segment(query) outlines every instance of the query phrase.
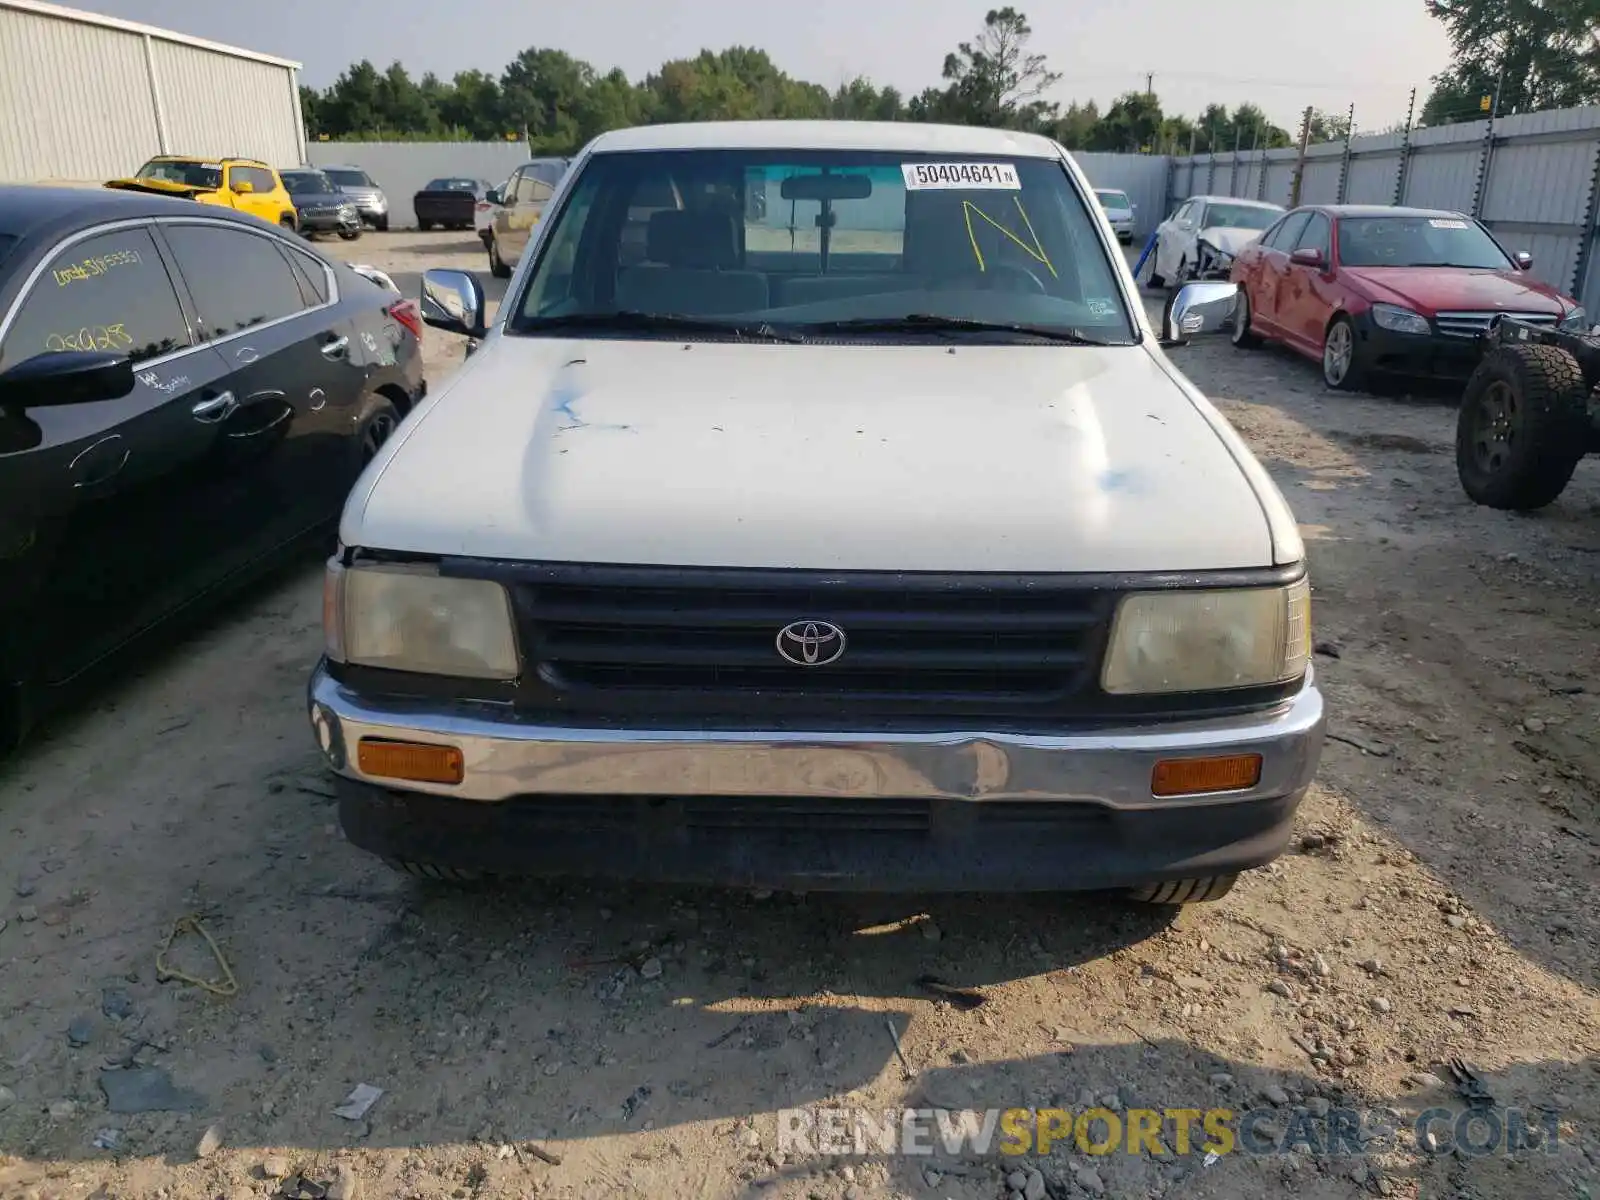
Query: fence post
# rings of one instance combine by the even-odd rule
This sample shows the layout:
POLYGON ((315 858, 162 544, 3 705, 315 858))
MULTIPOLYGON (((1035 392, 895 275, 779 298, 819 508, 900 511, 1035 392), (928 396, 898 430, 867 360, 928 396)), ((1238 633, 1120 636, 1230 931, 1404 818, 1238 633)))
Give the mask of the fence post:
MULTIPOLYGON (((1597 223, 1600 218, 1600 133, 1597 134, 1588 193, 1584 206, 1583 227, 1579 249, 1574 266, 1573 279, 1566 293, 1582 302, 1585 298, 1583 294, 1588 278, 1595 251, 1595 243, 1600 234, 1597 223)), ((1600 321, 1600 317, 1591 312, 1590 321, 1600 321)))
POLYGON ((1392 204, 1400 207, 1404 202, 1407 172, 1411 150, 1411 139, 1415 110, 1416 88, 1411 91, 1407 119, 1400 146, 1392 204))
POLYGON ((1492 109, 1486 123, 1482 145, 1480 151, 1477 175, 1475 182, 1471 210, 1471 216, 1480 220, 1493 157, 1495 113, 1492 109))
POLYGON ((1337 200, 1338 204, 1344 204, 1346 200, 1348 182, 1354 132, 1354 104, 1349 107, 1347 118, 1347 125, 1337 193, 1337 200))
POLYGON ((1313 108, 1309 105, 1304 111, 1299 141, 1298 159, 1293 173, 1289 205, 1291 209, 1299 206, 1310 131, 1310 125, 1313 112, 1313 108))
POLYGON ((1256 197, 1257 201, 1265 201, 1267 192, 1267 179, 1270 166, 1269 151, 1263 148, 1260 152, 1256 197))

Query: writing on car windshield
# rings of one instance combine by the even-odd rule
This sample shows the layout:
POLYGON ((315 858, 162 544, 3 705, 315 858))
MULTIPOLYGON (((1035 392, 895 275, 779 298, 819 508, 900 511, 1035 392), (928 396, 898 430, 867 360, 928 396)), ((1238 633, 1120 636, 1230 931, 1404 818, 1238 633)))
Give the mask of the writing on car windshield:
POLYGON ((1243 205, 1209 204, 1204 215, 1204 223, 1207 228, 1235 228, 1255 230, 1264 230, 1273 225, 1282 214, 1280 210, 1243 205))
POLYGON ((221 188, 222 168, 220 164, 177 161, 156 159, 145 163, 136 174, 135 178, 168 181, 201 188, 216 189, 221 188))
POLYGON ((659 335, 683 337, 682 317, 714 338, 719 321, 734 330, 902 340, 960 337, 980 342, 1128 343, 1136 334, 1090 211, 1060 162, 1049 158, 965 156, 882 151, 685 150, 596 154, 586 162, 542 240, 526 289, 514 303, 510 333, 571 330, 588 317, 616 331, 632 337, 652 336, 640 314, 681 319, 659 335))
POLYGON ((1338 246, 1341 265, 1352 267, 1405 267, 1440 266, 1492 270, 1510 269, 1512 263, 1490 235, 1475 223, 1462 217, 1408 217, 1342 218, 1338 224, 1338 246))
POLYGON ((279 172, 286 189, 292 194, 300 195, 327 194, 337 193, 340 189, 327 176, 319 172, 301 171, 279 172))

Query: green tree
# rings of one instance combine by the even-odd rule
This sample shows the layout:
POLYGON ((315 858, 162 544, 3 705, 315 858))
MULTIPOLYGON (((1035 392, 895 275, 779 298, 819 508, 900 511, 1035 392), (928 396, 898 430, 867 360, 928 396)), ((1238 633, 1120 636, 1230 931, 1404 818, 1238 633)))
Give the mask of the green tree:
POLYGON ((509 132, 527 131, 531 150, 540 154, 569 152, 582 142, 579 115, 583 102, 596 83, 596 75, 592 66, 560 50, 530 47, 519 54, 506 68, 501 78, 501 90, 505 116, 510 126, 509 132))
POLYGON ((1477 98, 1499 92, 1498 112, 1505 114, 1600 103, 1600 0, 1427 0, 1430 14, 1444 25, 1453 47, 1452 67, 1434 79, 1434 90, 1424 106, 1423 120, 1426 125, 1484 117, 1477 98))
POLYGON ((1089 148, 1100 151, 1134 153, 1153 151, 1163 123, 1163 116, 1159 100, 1150 92, 1128 92, 1116 98, 1090 136, 1089 148))
POLYGON ((1096 130, 1102 119, 1095 101, 1091 100, 1080 106, 1075 100, 1058 116, 1053 134, 1056 140, 1069 149, 1090 149, 1094 141, 1096 130))
POLYGON ((1332 114, 1320 109, 1314 109, 1311 117, 1309 143, 1313 145, 1328 142, 1343 141, 1348 134, 1350 122, 1348 113, 1332 114))
POLYGON ((380 74, 369 60, 361 60, 346 70, 328 90, 319 109, 329 131, 343 137, 356 134, 376 135, 382 128, 382 103, 380 93, 380 74))
POLYGON ((1032 31, 1024 14, 1009 6, 987 12, 983 28, 973 42, 963 42, 945 60, 942 74, 947 83, 942 99, 929 106, 940 114, 940 119, 958 118, 968 124, 1036 131, 1055 122, 1056 105, 1043 97, 1062 78, 1048 69, 1045 55, 1027 52, 1032 31))

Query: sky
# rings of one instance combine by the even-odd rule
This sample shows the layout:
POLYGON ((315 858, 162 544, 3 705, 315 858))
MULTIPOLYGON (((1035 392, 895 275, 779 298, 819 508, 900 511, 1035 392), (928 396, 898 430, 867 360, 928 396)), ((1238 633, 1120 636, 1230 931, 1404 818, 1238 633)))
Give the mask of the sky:
MULTIPOLYGON (((304 83, 325 88, 350 63, 367 57, 381 69, 397 59, 416 77, 429 70, 444 78, 475 67, 495 73, 528 45, 562 49, 604 71, 620 66, 635 81, 667 60, 736 44, 763 48, 789 75, 831 87, 858 74, 911 94, 938 82, 944 56, 977 34, 991 0, 583 0, 276 0, 80 0, 79 7, 299 61, 304 83)), ((1420 0, 1167 0, 1068 0, 1044 5, 1013 0, 1035 30, 1030 48, 1063 76, 1050 98, 1108 103, 1121 92, 1143 89, 1149 74, 1165 111, 1195 116, 1207 103, 1258 103, 1278 125, 1294 130, 1306 104, 1342 114, 1353 102, 1357 129, 1374 131, 1405 120, 1409 94, 1416 87, 1419 112, 1433 75, 1448 65, 1449 41, 1420 0)))

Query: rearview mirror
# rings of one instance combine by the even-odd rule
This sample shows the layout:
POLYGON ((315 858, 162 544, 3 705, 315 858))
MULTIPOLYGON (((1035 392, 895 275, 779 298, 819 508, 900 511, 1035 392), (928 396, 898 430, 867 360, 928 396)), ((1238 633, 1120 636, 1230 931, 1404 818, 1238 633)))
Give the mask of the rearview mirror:
POLYGON ((0 375, 0 407, 30 408, 93 402, 117 399, 131 392, 135 383, 132 359, 125 354, 105 351, 46 352, 25 360, 0 375))
POLYGON ((1515 256, 1515 261, 1518 269, 1525 271, 1531 270, 1534 261, 1530 252, 1526 251, 1520 251, 1515 256))
POLYGON ((868 198, 872 193, 872 182, 869 176, 862 174, 839 174, 835 175, 797 175, 786 177, 781 183, 781 197, 786 200, 799 201, 833 201, 868 198))
POLYGON ((1162 343, 1171 346, 1185 345, 1194 336, 1221 331, 1230 325, 1238 301, 1239 287, 1231 282, 1203 281, 1186 284, 1176 292, 1169 303, 1163 320, 1162 343))
POLYGON ((1321 268, 1324 264, 1323 254, 1319 248, 1313 247, 1303 247, 1292 251, 1290 258, 1293 264, 1316 268, 1321 268))
POLYGON ((253 184, 248 181, 237 181, 232 186, 232 191, 238 194, 243 195, 252 194, 254 190, 253 184))
POLYGON ((423 275, 421 294, 422 317, 426 325, 473 338, 482 338, 486 331, 484 325, 485 297, 483 286, 472 273, 453 269, 429 269, 423 275))

